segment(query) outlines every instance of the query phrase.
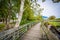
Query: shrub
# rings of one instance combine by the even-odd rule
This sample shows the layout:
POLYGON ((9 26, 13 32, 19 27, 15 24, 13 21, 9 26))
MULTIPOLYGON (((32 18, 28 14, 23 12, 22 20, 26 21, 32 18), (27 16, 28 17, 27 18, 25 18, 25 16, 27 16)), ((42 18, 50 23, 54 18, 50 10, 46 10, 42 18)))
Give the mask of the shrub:
POLYGON ((4 29, 5 25, 6 24, 2 23, 0 25, 0 30, 4 29))

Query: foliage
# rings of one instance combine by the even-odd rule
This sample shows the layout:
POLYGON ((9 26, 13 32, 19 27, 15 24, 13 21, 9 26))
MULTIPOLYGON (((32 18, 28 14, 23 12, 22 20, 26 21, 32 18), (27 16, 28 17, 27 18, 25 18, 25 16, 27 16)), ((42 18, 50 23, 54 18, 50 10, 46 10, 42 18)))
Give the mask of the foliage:
POLYGON ((0 16, 1 20, 4 19, 9 19, 9 16, 11 20, 11 18, 14 19, 16 18, 16 13, 18 13, 20 5, 20 0, 7 0, 9 1, 5 0, 1 0, 0 3, 0 16))
MULTIPOLYGON (((6 25, 9 25, 11 19, 14 20, 18 19, 16 18, 16 14, 19 12, 20 4, 20 0, 1 0, 0 3, 0 19, 2 23, 3 21, 6 25)), ((6 26, 8 27, 10 26, 6 26)))
POLYGON ((42 2, 45 2, 45 0, 42 0, 42 2))
POLYGON ((35 0, 35 1, 33 1, 33 2, 32 1, 30 2, 30 1, 27 0, 27 1, 25 1, 25 5, 24 5, 24 8, 25 10, 24 9, 23 16, 22 16, 21 26, 22 24, 25 24, 25 23, 31 22, 31 21, 36 21, 36 20, 39 20, 40 21, 42 19, 42 16, 39 14, 42 10, 41 7, 36 14, 38 14, 37 16, 35 16, 34 6, 31 6, 32 4, 36 3, 37 6, 36 7, 37 8, 38 6, 40 7, 39 4, 36 3, 37 1, 35 0), (31 2, 32 2, 32 3, 31 2), (33 8, 32 8, 33 7, 33 8))
POLYGON ((34 20, 34 13, 32 9, 31 10, 31 5, 30 1, 26 0, 28 1, 25 1, 24 9, 25 9, 23 13, 21 24, 21 25, 29 22, 33 20, 34 20))
MULTIPOLYGON (((17 19, 16 14, 19 13, 20 9, 21 0, 0 0, 0 21, 4 22, 6 25, 8 25, 9 24, 11 20, 16 20, 17 19)), ((34 12, 35 8, 34 10, 34 4, 33 6, 31 5, 35 3, 36 8, 36 10, 38 6, 38 9, 40 6, 37 2, 37 0, 25 0, 24 5, 24 10, 22 18, 21 24, 23 24, 34 21, 39 20, 39 22, 42 18, 42 16, 40 15, 34 16, 35 14, 35 10, 34 12), (33 7, 33 8, 32 9, 32 7, 33 7)), ((40 13, 42 9, 39 9, 38 11, 37 9, 37 14, 39 14, 40 13)), ((7 27, 8 27, 9 26, 7 26, 7 27)))
POLYGON ((55 20, 60 20, 60 18, 56 18, 55 20))
POLYGON ((56 3, 60 2, 60 0, 51 0, 54 2, 52 3, 56 3))
POLYGON ((57 17, 54 16, 51 16, 47 19, 52 20, 53 20, 57 17))
POLYGON ((5 26, 5 24, 3 23, 1 24, 0 25, 0 30, 2 30, 5 26))
POLYGON ((60 29, 60 22, 49 22, 50 24, 57 27, 58 28, 59 27, 60 29))
MULTIPOLYGON (((59 3, 60 1, 60 0, 52 0, 53 3, 59 3)), ((47 0, 42 0, 42 2, 45 2, 47 0)))

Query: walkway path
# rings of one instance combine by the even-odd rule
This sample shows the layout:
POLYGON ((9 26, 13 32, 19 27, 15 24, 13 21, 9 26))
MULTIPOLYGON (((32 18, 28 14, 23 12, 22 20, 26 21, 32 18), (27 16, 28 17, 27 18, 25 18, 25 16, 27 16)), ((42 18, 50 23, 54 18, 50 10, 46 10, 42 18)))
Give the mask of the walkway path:
POLYGON ((35 25, 29 30, 28 31, 28 32, 24 34, 24 36, 20 39, 23 40, 59 40, 56 35, 55 35, 45 27, 40 27, 40 23, 39 23, 35 25))
POLYGON ((40 40, 41 37, 40 32, 40 23, 37 24, 28 31, 22 38, 22 40, 40 40))

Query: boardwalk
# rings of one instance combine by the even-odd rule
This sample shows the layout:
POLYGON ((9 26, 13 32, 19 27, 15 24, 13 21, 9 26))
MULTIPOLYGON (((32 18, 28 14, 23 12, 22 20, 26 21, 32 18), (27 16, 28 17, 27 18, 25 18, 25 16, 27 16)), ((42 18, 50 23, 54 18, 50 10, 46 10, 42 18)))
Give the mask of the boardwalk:
POLYGON ((35 25, 29 30, 27 31, 29 32, 25 33, 21 39, 22 40, 59 40, 54 34, 49 31, 44 27, 42 27, 41 28, 40 23, 39 23, 35 25))
MULTIPOLYGON (((22 28, 19 29, 19 30, 17 30, 18 28, 14 28, 14 29, 12 29, 5 31, 0 34, 0 40, 17 40, 16 38, 18 38, 18 40, 59 40, 57 36, 53 34, 52 32, 46 28, 44 25, 42 25, 40 26, 40 23, 37 24, 33 26, 30 30, 27 30, 27 32, 25 30, 21 30, 22 28), (24 31, 26 32, 24 33, 24 31), (25 34, 23 35, 23 34, 25 34), (19 36, 19 35, 21 35, 19 36), (16 30, 15 29, 16 29, 16 30), (17 30, 17 31, 16 30, 17 30), (20 30, 21 30, 21 31, 20 30), (20 31, 20 32, 19 31, 20 31), (11 34, 12 33, 12 34, 11 34), (19 37, 19 38, 18 38, 19 37)), ((24 27, 23 27, 24 29, 28 29, 28 27, 30 28, 32 25, 26 26, 24 25, 24 27)))
POLYGON ((41 37, 40 32, 40 23, 37 24, 28 31, 22 38, 22 40, 40 40, 41 37))

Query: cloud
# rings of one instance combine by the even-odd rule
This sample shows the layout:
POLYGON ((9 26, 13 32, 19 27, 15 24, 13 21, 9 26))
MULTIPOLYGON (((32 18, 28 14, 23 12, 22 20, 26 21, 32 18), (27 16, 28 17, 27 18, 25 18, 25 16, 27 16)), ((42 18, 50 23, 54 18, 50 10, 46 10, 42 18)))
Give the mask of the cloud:
POLYGON ((44 10, 42 14, 44 16, 48 16, 48 17, 53 15, 57 17, 60 17, 59 13, 60 15, 60 3, 54 3, 50 0, 51 1, 47 0, 45 0, 47 1, 43 3, 39 0, 38 3, 42 6, 40 7, 44 8, 44 10))

